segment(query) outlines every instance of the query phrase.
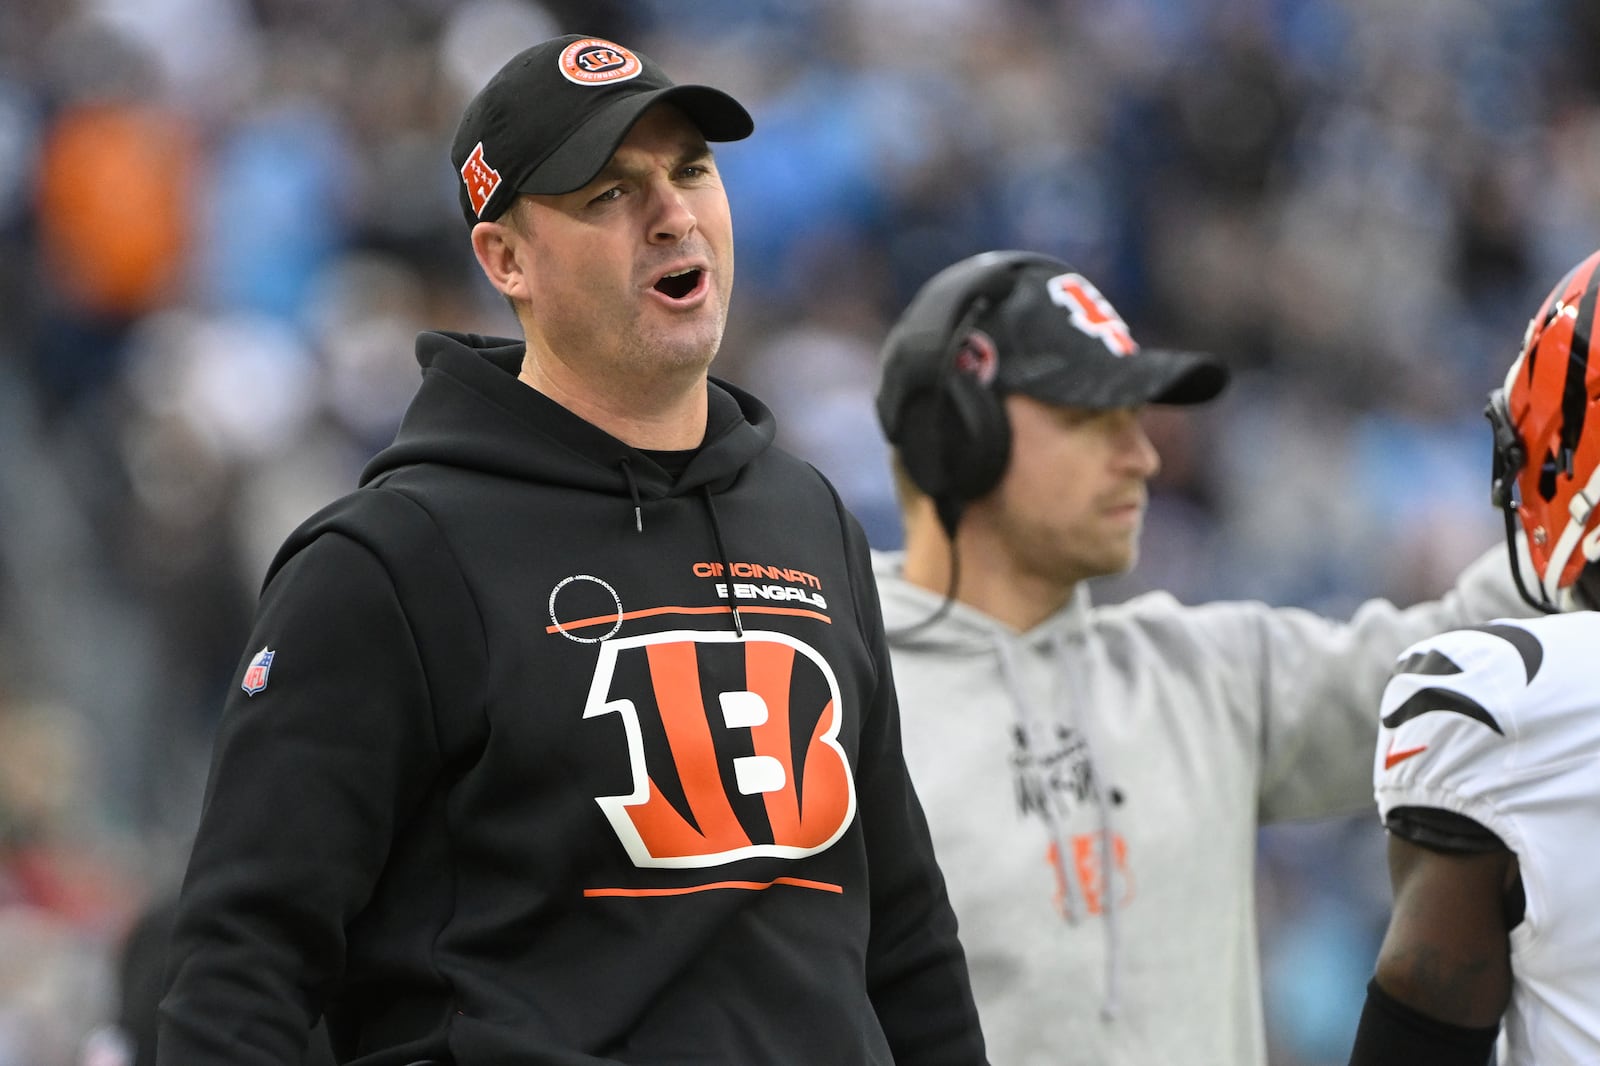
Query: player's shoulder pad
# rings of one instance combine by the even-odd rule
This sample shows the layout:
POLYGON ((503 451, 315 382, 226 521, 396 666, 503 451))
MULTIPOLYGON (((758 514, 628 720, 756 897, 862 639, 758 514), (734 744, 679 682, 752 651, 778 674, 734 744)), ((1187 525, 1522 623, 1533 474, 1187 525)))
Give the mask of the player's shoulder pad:
POLYGON ((1516 703, 1516 699, 1539 672, 1544 662, 1545 649, 1533 631, 1513 620, 1500 620, 1441 633, 1412 645, 1398 657, 1379 708, 1383 728, 1391 730, 1432 712, 1447 712, 1473 720, 1503 736, 1506 728, 1495 710, 1516 703))

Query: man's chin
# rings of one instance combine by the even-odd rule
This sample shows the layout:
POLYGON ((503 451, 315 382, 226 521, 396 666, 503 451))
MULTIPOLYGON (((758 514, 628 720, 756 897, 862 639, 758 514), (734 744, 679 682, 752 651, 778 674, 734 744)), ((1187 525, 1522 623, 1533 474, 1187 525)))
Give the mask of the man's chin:
POLYGON ((718 353, 723 333, 722 322, 690 325, 686 323, 679 329, 665 331, 655 338, 651 347, 655 356, 654 361, 660 366, 685 369, 708 369, 718 353))
POLYGON ((1121 576, 1130 572, 1134 569, 1138 561, 1138 547, 1134 547, 1107 560, 1101 577, 1114 577, 1121 576))
POLYGON ((1056 575, 1056 579, 1063 584, 1075 584, 1082 581, 1112 578, 1126 574, 1132 570, 1136 561, 1133 555, 1107 557, 1092 561, 1081 559, 1066 567, 1056 575))

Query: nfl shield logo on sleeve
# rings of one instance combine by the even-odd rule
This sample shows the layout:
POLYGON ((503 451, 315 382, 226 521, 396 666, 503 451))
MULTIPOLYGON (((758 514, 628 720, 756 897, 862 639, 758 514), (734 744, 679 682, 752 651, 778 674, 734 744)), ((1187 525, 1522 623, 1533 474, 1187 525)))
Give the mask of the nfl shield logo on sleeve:
POLYGON ((252 696, 263 690, 267 685, 270 668, 275 652, 268 647, 263 647, 252 659, 245 673, 241 687, 247 695, 252 696))

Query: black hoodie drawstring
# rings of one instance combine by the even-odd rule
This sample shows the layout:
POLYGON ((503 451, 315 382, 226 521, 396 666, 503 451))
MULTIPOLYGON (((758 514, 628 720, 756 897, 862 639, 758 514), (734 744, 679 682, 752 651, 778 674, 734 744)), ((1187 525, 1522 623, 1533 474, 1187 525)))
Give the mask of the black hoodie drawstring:
POLYGON ((642 505, 636 483, 632 474, 630 463, 626 457, 618 461, 628 487, 634 508, 636 532, 642 533, 642 505))
MULTIPOLYGON (((732 575, 731 563, 724 544, 716 514, 711 488, 709 484, 702 487, 715 545, 724 573, 728 580, 727 584, 733 627, 738 637, 742 639, 745 634, 737 602, 733 602, 732 575)), ((619 459, 619 465, 627 485, 634 507, 636 532, 642 532, 642 506, 640 496, 628 458, 619 459)))
POLYGON ((715 544, 727 581, 727 586, 734 629, 739 638, 743 639, 744 631, 738 606, 733 597, 731 563, 723 541, 715 510, 711 488, 708 484, 701 487, 707 508, 715 544))

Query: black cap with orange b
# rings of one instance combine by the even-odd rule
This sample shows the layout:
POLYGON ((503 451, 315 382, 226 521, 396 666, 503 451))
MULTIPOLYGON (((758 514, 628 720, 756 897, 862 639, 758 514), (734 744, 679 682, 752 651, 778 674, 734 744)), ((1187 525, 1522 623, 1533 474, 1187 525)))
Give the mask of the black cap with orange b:
POLYGON ((1026 250, 1003 250, 971 256, 941 270, 923 285, 885 338, 876 407, 880 422, 912 482, 933 499, 946 534, 952 537, 965 506, 996 488, 1008 467, 1013 440, 1004 396, 1019 393, 1057 406, 1102 409, 1206 402, 1220 393, 1229 379, 1227 366, 1207 353, 1140 348, 1121 316, 1087 278, 1059 259, 1026 250))
POLYGON ((460 177, 459 200, 469 226, 500 217, 519 193, 556 195, 582 188, 604 167, 636 121, 654 104, 671 101, 695 123, 708 141, 738 141, 753 132, 753 121, 743 106, 726 93, 704 85, 675 85, 650 58, 607 39, 575 34, 543 41, 512 57, 466 106, 452 143, 451 156, 460 177))

